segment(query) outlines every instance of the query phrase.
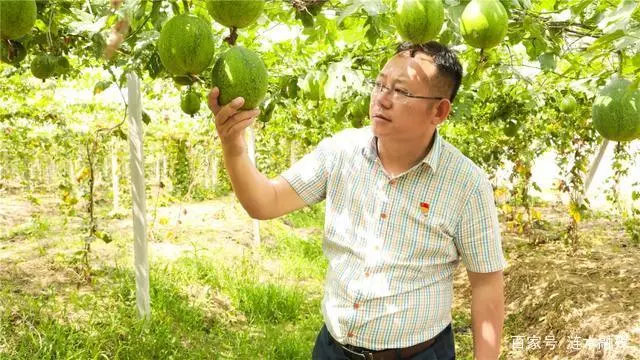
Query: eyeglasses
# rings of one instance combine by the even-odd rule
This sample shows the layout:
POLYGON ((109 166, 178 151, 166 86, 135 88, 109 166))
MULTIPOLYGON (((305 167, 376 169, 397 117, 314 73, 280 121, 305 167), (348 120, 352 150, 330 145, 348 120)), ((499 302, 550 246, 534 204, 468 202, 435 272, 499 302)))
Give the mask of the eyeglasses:
POLYGON ((384 91, 385 92, 391 91, 392 93, 391 97, 393 102, 404 103, 413 98, 418 99, 426 99, 441 100, 445 98, 441 97, 432 97, 413 95, 409 91, 402 89, 398 89, 394 87, 389 87, 379 81, 369 81, 368 84, 371 90, 374 95, 378 95, 384 91))

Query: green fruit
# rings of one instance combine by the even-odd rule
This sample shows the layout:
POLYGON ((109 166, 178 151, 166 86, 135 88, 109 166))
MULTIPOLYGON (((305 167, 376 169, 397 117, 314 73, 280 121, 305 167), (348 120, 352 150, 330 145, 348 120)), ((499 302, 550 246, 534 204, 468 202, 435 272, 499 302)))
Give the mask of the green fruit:
POLYGON ((199 93, 193 89, 189 89, 181 95, 181 108, 183 112, 187 114, 192 116, 197 113, 200 109, 201 103, 201 97, 199 93))
POLYGON ((420 44, 425 43, 434 38, 438 35, 444 22, 444 7, 441 0, 399 0, 395 14, 394 22, 397 30, 401 37, 405 40, 415 44, 420 44))
POLYGON ((505 125, 503 129, 503 133, 508 137, 514 137, 517 133, 519 129, 519 124, 512 120, 505 125))
POLYGON ((34 0, 0 0, 0 38, 13 40, 18 39, 30 32, 35 23, 37 16, 37 7, 34 0))
POLYGON ((54 74, 56 69, 57 59, 55 56, 49 55, 38 55, 32 60, 31 65, 31 71, 34 76, 40 79, 44 80, 48 78, 54 74))
POLYGON ((472 0, 465 8, 460 18, 460 28, 461 34, 466 42, 473 47, 485 49, 494 47, 500 43, 506 35, 508 28, 508 15, 503 5, 497 0, 472 0))
POLYGON ((180 76, 190 74, 198 74, 205 70, 211 63, 214 52, 214 44, 213 33, 209 23, 198 17, 187 14, 180 14, 170 19, 162 28, 158 42, 158 51, 161 61, 164 66, 171 74, 180 76))
POLYGON ((218 102, 222 105, 226 105, 234 99, 238 97, 244 97, 244 103, 241 109, 245 110, 257 108, 258 106, 266 96, 268 84, 268 74, 267 69, 263 61, 255 52, 240 46, 236 46, 227 51, 218 58, 214 66, 212 73, 212 83, 219 88, 220 92, 218 102))
POLYGON ((56 57, 55 69, 55 73, 61 75, 66 74, 69 72, 70 68, 70 64, 67 58, 63 56, 58 56, 60 57, 56 57))
POLYGON ((640 90, 632 88, 630 81, 623 79, 614 79, 601 89, 595 99, 592 108, 592 116, 593 124, 596 129, 604 138, 614 141, 627 141, 640 138, 640 90))
POLYGON ((577 106, 577 102, 575 98, 571 95, 566 95, 562 100, 559 106, 560 109, 563 113, 568 114, 572 113, 576 110, 577 106))
POLYGON ((243 28, 255 22, 262 13, 265 4, 265 0, 207 0, 206 5, 209 13, 215 21, 227 27, 243 28))
POLYGON ((25 58, 27 54, 26 50, 22 44, 16 41, 7 42, 3 41, 0 41, 0 61, 4 62, 11 65, 16 65, 21 62, 25 58))

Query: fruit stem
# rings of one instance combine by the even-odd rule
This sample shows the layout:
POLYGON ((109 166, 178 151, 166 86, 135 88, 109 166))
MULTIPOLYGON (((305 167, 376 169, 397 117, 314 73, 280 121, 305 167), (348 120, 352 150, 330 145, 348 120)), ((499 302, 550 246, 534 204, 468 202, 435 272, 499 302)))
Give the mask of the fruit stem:
POLYGON ((480 63, 484 64, 488 60, 486 56, 484 54, 484 48, 481 48, 480 51, 479 55, 480 57, 480 63))
POLYGON ((238 36, 236 27, 230 27, 230 35, 223 40, 229 44, 229 45, 234 46, 236 42, 238 36))

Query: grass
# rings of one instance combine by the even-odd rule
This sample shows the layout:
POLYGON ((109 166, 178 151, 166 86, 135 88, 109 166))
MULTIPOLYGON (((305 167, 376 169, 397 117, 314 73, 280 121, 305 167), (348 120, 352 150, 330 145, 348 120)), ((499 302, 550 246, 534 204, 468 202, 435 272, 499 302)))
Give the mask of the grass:
POLYGON ((305 297, 303 291, 293 288, 284 287, 277 284, 244 283, 237 288, 238 309, 244 313, 250 323, 254 322, 279 324, 284 322, 297 320, 302 317, 306 310, 303 306, 305 297))
MULTIPOLYGON (((317 266, 322 258, 319 240, 310 241, 290 236, 275 249, 262 249, 258 252, 248 251, 241 257, 221 262, 219 254, 211 254, 195 246, 174 261, 154 260, 150 265, 150 292, 152 311, 151 321, 138 320, 136 307, 135 278, 129 267, 130 259, 119 259, 120 266, 95 266, 93 273, 93 281, 89 284, 76 283, 73 279, 65 279, 46 288, 25 288, 26 281, 15 274, 0 277, 0 359, 191 359, 198 358, 231 359, 248 358, 281 359, 307 359, 322 323, 320 312, 320 299, 317 292, 322 280, 322 273, 309 271, 304 277, 307 281, 301 284, 278 273, 271 274, 262 267, 261 257, 268 253, 286 269, 296 269, 299 274, 317 266)), ((51 222, 35 220, 11 230, 2 240, 36 239, 50 237, 52 233, 71 235, 73 228, 56 228, 63 222, 58 219, 51 222)), ((35 248, 36 256, 49 256, 51 263, 59 267, 73 267, 73 254, 46 254, 55 247, 69 249, 68 236, 47 248, 35 248)), ((130 241, 127 237, 115 236, 111 247, 118 248, 130 241)), ((188 243, 189 231, 181 231, 176 242, 188 243)), ((265 226, 264 232, 276 232, 279 224, 265 226)), ((314 221, 307 213, 299 217, 307 222, 314 221)), ((276 235, 283 239, 285 232, 276 235)))
POLYGON ((325 213, 324 202, 313 205, 314 206, 306 207, 289 214, 284 217, 284 221, 296 228, 302 228, 315 227, 320 228, 323 226, 325 213))
POLYGON ((28 222, 25 223, 11 229, 4 235, 0 234, 0 241, 12 240, 29 238, 30 239, 35 239, 39 238, 44 237, 51 227, 50 221, 46 218, 44 218, 39 214, 35 213, 30 217, 28 222))
MULTIPOLYGON (((149 321, 139 320, 136 308, 135 277, 132 271, 130 230, 116 226, 119 220, 102 220, 101 225, 108 231, 110 225, 115 238, 111 244, 94 243, 92 282, 83 284, 75 275, 73 251, 82 246, 82 225, 78 218, 68 224, 60 217, 29 216, 27 224, 14 226, 0 240, 2 246, 14 251, 14 256, 0 261, 0 359, 309 359, 318 332, 323 323, 320 306, 327 263, 322 252, 323 208, 319 205, 292 213, 282 219, 261 222, 262 245, 256 248, 248 247, 250 232, 240 216, 224 204, 215 214, 204 212, 181 225, 158 225, 154 230, 162 240, 172 231, 170 250, 181 251, 171 257, 152 256, 150 264, 150 290, 152 315, 149 321), (214 229, 207 225, 209 220, 218 223, 223 219, 225 228, 214 229), (31 264, 19 271, 24 264, 31 264)), ((609 263, 597 262, 614 255, 587 250, 574 256, 566 254, 558 242, 536 247, 524 239, 518 240, 506 232, 504 242, 512 264, 506 273, 507 303, 511 308, 506 319, 503 342, 504 359, 519 358, 506 350, 511 335, 556 333, 559 338, 570 329, 577 329, 582 336, 601 333, 614 334, 617 327, 597 328, 598 314, 603 314, 601 322, 620 323, 630 315, 638 291, 633 285, 638 277, 633 258, 620 257, 609 263), (589 317, 572 318, 575 309, 582 309, 589 317), (579 276, 588 272, 591 282, 578 283, 579 276), (600 296, 608 293, 616 296, 614 303, 600 296), (590 321, 593 325, 576 326, 590 321)), ((472 344, 469 290, 462 270, 456 277, 456 304, 452 312, 457 358, 471 360, 472 344)), ((620 226, 600 235, 615 239, 625 232, 620 226)), ((190 207, 188 215, 196 213, 190 207)))
POLYGON ((154 263, 151 267, 150 282, 150 294, 152 301, 152 320, 148 322, 138 320, 133 275, 130 271, 114 268, 103 270, 99 275, 101 280, 80 291, 60 292, 54 289, 45 294, 34 296, 13 293, 11 283, 3 282, 0 296, 4 299, 0 314, 0 359, 77 359, 94 358, 149 359, 237 358, 241 355, 262 354, 267 358, 307 358, 312 342, 300 342, 300 337, 311 340, 323 322, 317 314, 320 304, 316 301, 309 301, 303 289, 275 283, 259 283, 253 269, 220 269, 206 259, 184 257, 173 264, 154 263), (222 306, 216 297, 231 299, 227 307, 222 306), (207 291, 195 294, 193 288, 207 291))

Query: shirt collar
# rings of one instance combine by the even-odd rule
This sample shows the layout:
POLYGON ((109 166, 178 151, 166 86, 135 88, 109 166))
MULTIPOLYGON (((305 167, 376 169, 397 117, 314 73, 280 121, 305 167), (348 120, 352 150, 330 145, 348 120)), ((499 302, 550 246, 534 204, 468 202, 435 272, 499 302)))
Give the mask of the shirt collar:
MULTIPOLYGON (((421 162, 427 165, 434 171, 436 171, 439 161, 441 152, 442 144, 442 140, 437 129, 434 133, 433 145, 431 149, 427 155, 423 158, 421 162)), ((375 161, 377 157, 377 137, 371 134, 370 140, 366 141, 362 149, 362 152, 365 157, 372 161, 375 161)))

